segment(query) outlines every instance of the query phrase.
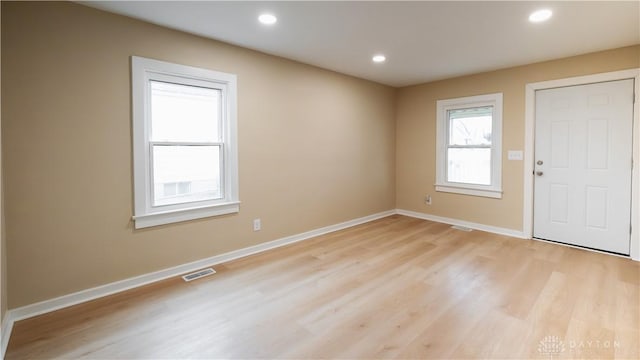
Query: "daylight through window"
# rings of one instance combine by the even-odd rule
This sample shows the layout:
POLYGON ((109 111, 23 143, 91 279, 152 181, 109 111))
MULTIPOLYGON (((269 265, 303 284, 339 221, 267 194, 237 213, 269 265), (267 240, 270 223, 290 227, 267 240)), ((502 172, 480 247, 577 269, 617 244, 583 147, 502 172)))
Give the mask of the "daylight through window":
POLYGON ((438 130, 437 153, 438 161, 436 190, 482 196, 501 197, 501 135, 502 94, 497 94, 438 101, 438 130))
POLYGON ((134 161, 136 228, 187 220, 238 211, 237 186, 236 103, 236 79, 234 75, 136 57, 132 57, 132 87, 134 111, 134 161))

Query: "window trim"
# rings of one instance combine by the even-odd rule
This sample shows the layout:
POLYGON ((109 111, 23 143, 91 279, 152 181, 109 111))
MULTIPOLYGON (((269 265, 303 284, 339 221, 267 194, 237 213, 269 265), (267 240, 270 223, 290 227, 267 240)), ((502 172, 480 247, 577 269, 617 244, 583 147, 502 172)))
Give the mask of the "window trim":
POLYGON ((134 200, 134 225, 136 229, 239 212, 238 173, 237 129, 237 75, 140 57, 132 55, 131 61, 132 120, 133 140, 134 200), (152 162, 151 142, 150 93, 150 80, 168 81, 191 86, 203 85, 221 90, 222 119, 221 144, 221 154, 224 172, 221 185, 224 193, 222 199, 207 200, 160 206, 153 206, 152 162))
POLYGON ((445 192, 493 198, 502 198, 502 127, 503 93, 493 93, 482 95, 465 97, 442 100, 438 100, 436 104, 437 109, 436 134, 436 176, 435 191, 445 192), (491 162, 491 185, 457 183, 447 181, 447 147, 449 131, 448 110, 487 106, 493 106, 492 127, 491 162))

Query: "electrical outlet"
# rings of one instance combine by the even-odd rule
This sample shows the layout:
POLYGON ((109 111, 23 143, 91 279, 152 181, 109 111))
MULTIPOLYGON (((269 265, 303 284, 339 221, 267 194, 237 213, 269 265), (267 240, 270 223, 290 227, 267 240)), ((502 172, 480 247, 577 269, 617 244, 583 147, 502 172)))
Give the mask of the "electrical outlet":
POLYGON ((425 204, 428 205, 432 205, 432 199, 430 195, 427 195, 425 198, 425 204))
POLYGON ((261 229, 261 219, 258 218, 253 220, 253 230, 256 231, 260 231, 261 229))

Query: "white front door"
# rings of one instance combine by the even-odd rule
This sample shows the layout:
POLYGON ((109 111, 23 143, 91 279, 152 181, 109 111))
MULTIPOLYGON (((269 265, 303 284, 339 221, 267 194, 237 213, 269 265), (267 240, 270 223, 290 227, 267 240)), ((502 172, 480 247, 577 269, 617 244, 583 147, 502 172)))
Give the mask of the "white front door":
POLYGON ((627 255, 630 249, 630 222, 631 204, 633 96, 634 80, 630 79, 536 91, 534 181, 534 237, 627 255))

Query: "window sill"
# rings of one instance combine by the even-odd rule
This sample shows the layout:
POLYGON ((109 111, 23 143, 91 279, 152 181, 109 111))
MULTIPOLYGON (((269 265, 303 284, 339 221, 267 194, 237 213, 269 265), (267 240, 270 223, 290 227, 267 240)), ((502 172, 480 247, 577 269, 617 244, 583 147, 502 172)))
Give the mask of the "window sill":
POLYGON ((445 192, 484 197, 502 199, 502 190, 492 189, 481 189, 469 187, 456 186, 446 185, 441 185, 435 184, 435 190, 439 192, 445 192))
POLYGON ((132 217, 135 224, 135 229, 139 229, 173 223, 186 221, 203 218, 235 213, 239 213, 239 206, 240 202, 231 202, 227 203, 213 205, 202 207, 152 213, 132 217))

